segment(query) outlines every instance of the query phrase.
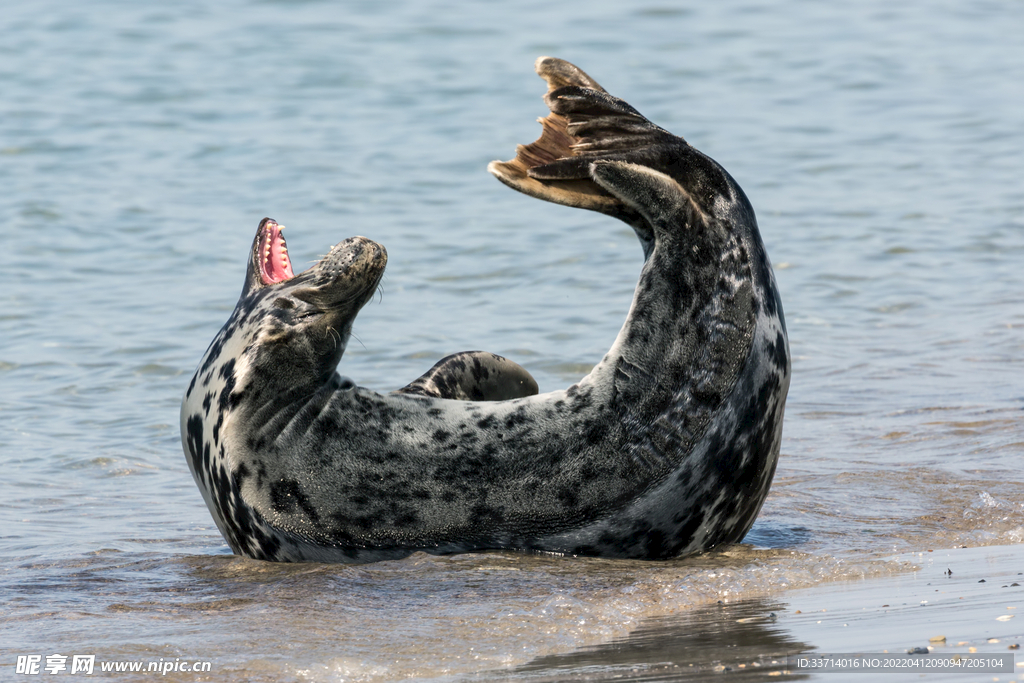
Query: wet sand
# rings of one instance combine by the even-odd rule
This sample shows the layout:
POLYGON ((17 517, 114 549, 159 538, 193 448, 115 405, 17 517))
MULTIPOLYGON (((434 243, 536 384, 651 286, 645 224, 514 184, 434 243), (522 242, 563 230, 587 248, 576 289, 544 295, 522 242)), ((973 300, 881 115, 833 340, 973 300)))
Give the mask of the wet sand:
POLYGON ((744 681, 817 680, 832 682, 879 680, 980 681, 1024 681, 1024 657, 1018 648, 1024 641, 1024 545, 950 549, 904 555, 898 559, 913 562, 919 570, 899 575, 848 582, 835 582, 773 596, 710 605, 676 617, 652 619, 624 639, 566 654, 540 658, 515 670, 481 675, 488 680, 571 681, 629 680, 640 681, 703 680, 717 674, 744 681), (786 657, 797 653, 904 653, 915 648, 927 648, 934 654, 977 653, 1014 654, 1014 673, 892 671, 867 675, 863 672, 811 672, 789 668, 786 657))

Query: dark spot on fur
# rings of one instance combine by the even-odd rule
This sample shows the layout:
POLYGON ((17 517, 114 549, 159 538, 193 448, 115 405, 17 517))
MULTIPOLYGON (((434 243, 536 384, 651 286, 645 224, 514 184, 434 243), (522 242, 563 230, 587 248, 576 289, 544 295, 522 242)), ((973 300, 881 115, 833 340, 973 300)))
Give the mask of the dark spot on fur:
POLYGON ((298 507, 315 524, 319 524, 319 515, 312 506, 308 498, 301 489, 297 481, 292 479, 283 479, 271 484, 269 490, 271 505, 275 512, 282 513, 294 513, 298 507))
POLYGON ((507 417, 505 421, 505 427, 508 429, 512 429, 519 425, 525 424, 529 422, 529 419, 524 408, 520 406, 507 417))
POLYGON ((471 527, 476 528, 485 528, 494 526, 502 521, 503 517, 501 509, 489 506, 483 503, 479 503, 471 509, 471 527))
POLYGON ((200 477, 205 479, 205 473, 206 469, 203 465, 202 455, 203 449, 203 421, 201 416, 197 415, 190 416, 186 422, 186 444, 192 459, 193 469, 200 477))
POLYGON ((215 444, 219 444, 219 433, 224 421, 225 413, 221 410, 218 414, 218 419, 213 428, 212 433, 212 439, 215 444))
POLYGON ((196 374, 202 374, 207 372, 211 366, 219 357, 224 343, 225 335, 222 329, 222 333, 218 334, 213 341, 207 351, 205 360, 200 368, 196 374))
POLYGON ((420 520, 416 512, 410 508, 405 508, 396 514, 392 521, 395 527, 406 527, 414 525, 420 520))
POLYGON ((586 432, 584 437, 586 442, 591 445, 594 446, 601 444, 608 436, 610 429, 608 423, 599 422, 591 424, 586 432))
POLYGON ((224 379, 225 383, 218 400, 218 408, 222 413, 228 410, 231 406, 231 394, 235 386, 234 367, 235 363, 235 359, 230 359, 220 370, 220 376, 224 379))
POLYGON ((776 368, 784 372, 788 369, 788 356, 786 350, 786 341, 781 331, 777 335, 775 342, 769 344, 769 356, 774 363, 776 368))
POLYGON ((696 534, 704 520, 704 512, 697 512, 691 519, 680 527, 676 533, 676 544, 680 549, 688 547, 692 544, 696 534))
POLYGON ((663 559, 669 555, 668 550, 665 546, 665 535, 661 530, 656 528, 649 531, 646 535, 643 545, 645 555, 650 558, 659 559, 663 559))
POLYGON ((260 533, 258 540, 260 557, 258 559, 273 561, 278 559, 277 556, 281 546, 280 541, 274 537, 260 533))

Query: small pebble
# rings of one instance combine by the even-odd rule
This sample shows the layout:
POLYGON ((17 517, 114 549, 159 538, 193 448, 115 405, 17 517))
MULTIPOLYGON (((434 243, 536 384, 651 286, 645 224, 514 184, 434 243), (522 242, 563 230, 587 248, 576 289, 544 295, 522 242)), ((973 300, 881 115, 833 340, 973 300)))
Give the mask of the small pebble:
POLYGON ((1012 644, 1008 646, 1009 651, 1010 650, 1017 650, 1021 647, 1020 646, 1019 644, 1012 644))
POLYGON ((928 654, 929 650, 925 647, 915 647, 907 650, 907 654, 928 654))
POLYGON ((985 583, 986 581, 987 580, 983 579, 978 582, 979 583, 985 583))
POLYGON ((943 635, 937 635, 939 636, 934 636, 930 638, 929 637, 929 642, 945 642, 947 638, 943 635))
POLYGON ((1000 616, 995 620, 1000 621, 1004 621, 1002 622, 1008 621, 1014 617, 1014 615, 1012 615, 1006 614, 1008 615, 1003 615, 1000 616))

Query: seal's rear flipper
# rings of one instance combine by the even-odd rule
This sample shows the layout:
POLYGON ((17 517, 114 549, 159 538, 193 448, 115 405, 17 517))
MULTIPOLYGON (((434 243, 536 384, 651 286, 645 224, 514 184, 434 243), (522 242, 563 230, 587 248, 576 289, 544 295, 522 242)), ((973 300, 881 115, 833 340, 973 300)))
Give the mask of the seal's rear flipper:
POLYGON ((481 351, 468 351, 454 354, 441 359, 427 373, 395 393, 420 395, 437 398, 461 400, 488 401, 515 399, 538 394, 539 387, 533 377, 521 366, 499 355, 481 351))
POLYGON ((543 127, 541 138, 528 145, 518 145, 515 159, 506 162, 492 161, 487 169, 505 184, 530 196, 565 205, 590 209, 618 216, 623 213, 624 205, 590 178, 590 163, 599 159, 641 162, 642 150, 658 144, 686 144, 683 140, 652 124, 627 103, 610 95, 588 75, 570 63, 550 57, 540 57, 535 64, 536 72, 547 81, 549 89, 544 98, 552 113, 539 120, 543 127))

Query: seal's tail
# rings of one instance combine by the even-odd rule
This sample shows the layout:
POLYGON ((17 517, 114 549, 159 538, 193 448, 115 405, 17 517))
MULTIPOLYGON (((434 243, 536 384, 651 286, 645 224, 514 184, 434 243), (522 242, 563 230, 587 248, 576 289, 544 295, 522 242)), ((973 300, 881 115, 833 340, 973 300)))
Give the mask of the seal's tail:
POLYGON ((645 148, 670 139, 678 144, 682 140, 651 123, 626 102, 610 95, 586 73, 569 62, 551 57, 540 57, 535 64, 536 72, 547 81, 549 89, 544 99, 552 113, 539 120, 543 127, 541 137, 531 144, 518 146, 516 157, 508 162, 493 161, 487 169, 505 184, 528 195, 561 204, 615 214, 622 210, 622 204, 591 179, 590 166, 596 160, 642 161, 634 158, 645 148))

